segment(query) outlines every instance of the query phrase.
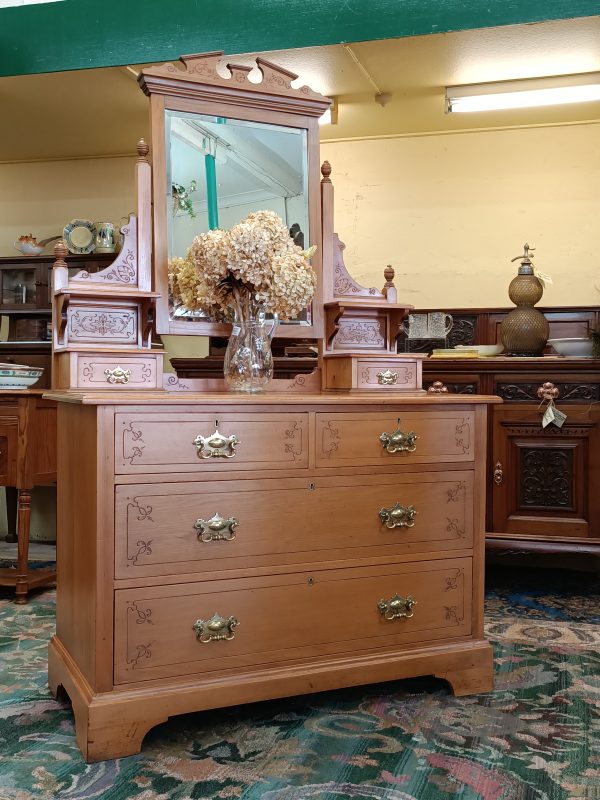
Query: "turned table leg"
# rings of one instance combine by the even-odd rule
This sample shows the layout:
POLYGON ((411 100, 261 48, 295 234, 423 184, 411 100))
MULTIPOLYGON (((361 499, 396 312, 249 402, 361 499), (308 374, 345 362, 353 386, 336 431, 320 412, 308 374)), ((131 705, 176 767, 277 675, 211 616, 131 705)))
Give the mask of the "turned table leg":
POLYGON ((29 588, 28 567, 29 542, 30 530, 30 508, 31 494, 29 489, 20 489, 18 492, 18 544, 17 567, 17 576, 15 592, 16 594, 15 601, 18 605, 27 603, 27 596, 29 588))

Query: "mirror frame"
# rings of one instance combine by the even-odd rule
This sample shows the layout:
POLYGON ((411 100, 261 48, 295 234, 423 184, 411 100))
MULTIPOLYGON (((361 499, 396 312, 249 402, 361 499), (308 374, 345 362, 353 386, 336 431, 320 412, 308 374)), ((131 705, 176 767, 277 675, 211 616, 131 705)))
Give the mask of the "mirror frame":
POLYGON ((167 206, 162 200, 167 194, 165 111, 189 112, 302 129, 307 131, 309 245, 318 245, 311 262, 318 276, 317 288, 312 302, 312 321, 311 325, 291 324, 279 325, 276 338, 321 338, 323 334, 323 304, 322 231, 320 185, 320 150, 318 120, 331 104, 331 100, 305 86, 295 89, 290 84, 299 76, 257 56, 255 65, 263 77, 260 83, 251 82, 248 77, 254 66, 226 64, 227 78, 217 71, 223 57, 222 51, 180 57, 181 66, 171 63, 142 69, 138 77, 139 85, 150 100, 150 129, 153 166, 154 290, 160 294, 156 311, 156 330, 158 334, 228 336, 232 326, 226 323, 172 320, 169 313, 167 261, 168 257, 167 206))

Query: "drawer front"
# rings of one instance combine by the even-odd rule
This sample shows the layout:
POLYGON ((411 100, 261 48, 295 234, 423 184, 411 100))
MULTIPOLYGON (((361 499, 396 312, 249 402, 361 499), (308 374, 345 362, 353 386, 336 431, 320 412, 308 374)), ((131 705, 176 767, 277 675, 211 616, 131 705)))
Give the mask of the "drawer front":
POLYGON ((318 467, 374 465, 397 465, 413 463, 437 463, 470 461, 474 460, 474 411, 434 411, 401 413, 398 423, 398 413, 376 413, 354 414, 320 413, 316 414, 316 463, 318 467))
POLYGON ((152 355, 136 357, 123 356, 120 359, 114 356, 86 356, 78 355, 76 370, 76 386, 81 388, 116 389, 151 389, 162 388, 158 386, 159 371, 157 365, 158 357, 152 355))
POLYGON ((115 684, 196 673, 221 674, 223 670, 337 653, 373 650, 468 636, 471 631, 471 559, 464 558, 354 569, 342 569, 225 581, 209 581, 169 586, 116 590, 115 595, 115 684), (417 602, 411 609, 410 597, 417 602))
POLYGON ((374 389, 391 391, 420 389, 419 370, 416 362, 408 364, 400 364, 392 359, 388 361, 361 359, 357 361, 357 388, 364 389, 374 389))
POLYGON ((126 578, 245 568, 272 564, 310 562, 315 556, 341 559, 471 548, 473 538, 473 473, 453 472, 332 478, 286 479, 279 481, 240 481, 118 486, 116 490, 116 578, 126 578))
POLYGON ((175 471, 204 473, 255 469, 308 468, 308 413, 272 414, 209 414, 190 413, 116 414, 115 468, 117 473, 167 473, 175 471))
POLYGON ((16 481, 18 422, 17 418, 12 419, 4 417, 0 426, 0 485, 5 486, 15 486, 16 481))

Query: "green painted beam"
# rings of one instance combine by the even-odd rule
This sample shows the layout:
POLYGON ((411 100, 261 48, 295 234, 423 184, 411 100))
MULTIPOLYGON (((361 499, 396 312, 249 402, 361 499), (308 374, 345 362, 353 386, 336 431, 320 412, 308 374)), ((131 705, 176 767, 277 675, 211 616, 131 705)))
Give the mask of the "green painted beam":
POLYGON ((251 52, 370 40, 600 14, 600 0, 62 0, 58 2, 0 9, 0 76, 46 72, 170 60, 182 54, 219 50, 230 53, 251 52))

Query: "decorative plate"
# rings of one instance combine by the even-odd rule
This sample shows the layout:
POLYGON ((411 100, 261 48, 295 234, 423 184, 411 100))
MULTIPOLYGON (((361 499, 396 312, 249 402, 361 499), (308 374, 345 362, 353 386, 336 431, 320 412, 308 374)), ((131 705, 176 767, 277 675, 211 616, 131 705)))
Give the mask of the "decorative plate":
POLYGON ((96 227, 93 222, 86 220, 81 220, 75 219, 68 223, 63 230, 63 238, 69 251, 74 254, 87 254, 94 251, 96 243, 96 227))

